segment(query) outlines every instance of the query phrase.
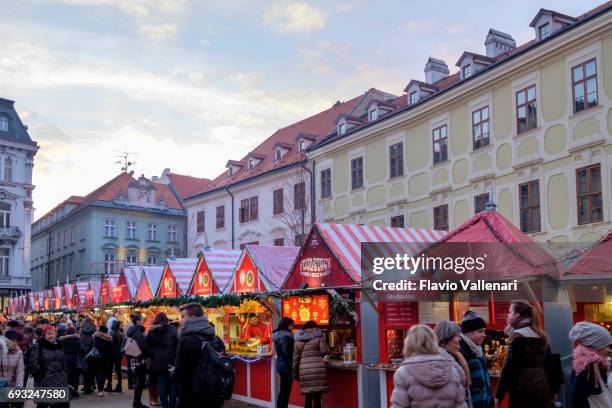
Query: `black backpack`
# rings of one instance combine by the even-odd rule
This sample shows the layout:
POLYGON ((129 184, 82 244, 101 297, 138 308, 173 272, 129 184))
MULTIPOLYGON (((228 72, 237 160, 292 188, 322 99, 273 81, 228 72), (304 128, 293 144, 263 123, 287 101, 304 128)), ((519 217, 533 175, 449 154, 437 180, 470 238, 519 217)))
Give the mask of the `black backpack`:
POLYGON ((212 346, 209 341, 203 341, 201 348, 201 356, 193 380, 193 390, 197 399, 210 401, 219 397, 223 400, 227 400, 231 398, 233 391, 235 380, 235 369, 233 361, 227 356, 216 351, 212 346))

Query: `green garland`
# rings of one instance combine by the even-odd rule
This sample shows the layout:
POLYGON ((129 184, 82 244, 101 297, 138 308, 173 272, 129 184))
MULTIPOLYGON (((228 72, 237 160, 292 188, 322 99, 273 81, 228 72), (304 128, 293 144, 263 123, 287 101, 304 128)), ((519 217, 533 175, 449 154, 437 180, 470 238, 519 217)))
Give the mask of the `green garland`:
MULTIPOLYGON (((239 306, 243 300, 250 300, 263 301, 272 298, 280 299, 292 296, 303 296, 309 294, 307 290, 299 289, 294 290, 233 294, 215 294, 207 296, 185 295, 173 298, 156 298, 145 301, 132 301, 93 307, 102 309, 107 308, 127 307, 142 308, 157 306, 178 307, 187 303, 199 303, 205 308, 217 308, 225 306, 239 306)), ((352 316, 355 311, 355 301, 343 297, 338 295, 332 295, 330 305, 330 322, 332 325, 340 321, 353 320, 352 316)), ((49 313, 78 313, 78 310, 72 309, 49 309, 31 312, 34 314, 49 313)))

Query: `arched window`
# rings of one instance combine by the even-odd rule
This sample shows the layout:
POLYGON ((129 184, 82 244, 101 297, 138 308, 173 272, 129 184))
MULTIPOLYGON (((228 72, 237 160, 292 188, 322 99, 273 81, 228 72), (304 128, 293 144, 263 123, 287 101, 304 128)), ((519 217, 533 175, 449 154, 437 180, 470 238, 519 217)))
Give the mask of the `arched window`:
POLYGON ((0 202, 0 228, 5 228, 10 226, 10 215, 11 205, 5 202, 0 202))
POLYGON ((4 116, 0 116, 0 131, 8 132, 9 127, 9 123, 8 118, 4 116))

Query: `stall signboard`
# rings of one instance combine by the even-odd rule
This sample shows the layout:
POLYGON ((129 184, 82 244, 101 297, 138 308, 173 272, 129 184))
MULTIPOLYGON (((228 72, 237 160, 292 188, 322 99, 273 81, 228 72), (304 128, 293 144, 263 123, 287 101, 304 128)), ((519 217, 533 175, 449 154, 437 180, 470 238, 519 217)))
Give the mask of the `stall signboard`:
POLYGON ((109 284, 108 280, 104 280, 101 285, 100 292, 100 304, 102 305, 106 305, 111 303, 110 294, 109 296, 110 291, 109 284))
POLYGON ((333 253, 324 242, 319 231, 313 229, 304 246, 301 255, 295 263, 284 286, 286 288, 299 288, 306 285, 310 288, 320 287, 324 286, 331 287, 351 285, 355 284, 344 271, 344 270, 333 253))
POLYGON ((254 292, 260 290, 259 277, 258 269, 254 264, 250 257, 248 255, 244 256, 241 264, 235 274, 234 287, 234 292, 237 293, 254 292))
POLYGON ((319 324, 324 325, 329 324, 329 297, 326 295, 315 295, 311 296, 292 296, 282 299, 282 313, 284 317, 289 317, 294 320, 295 324, 301 325, 310 320, 312 320, 319 324))
POLYGON ((95 298, 94 291, 91 287, 87 289, 85 295, 85 306, 90 307, 91 307, 95 305, 95 298))
POLYGON ((406 328, 419 323, 419 307, 417 302, 385 302, 384 315, 384 319, 385 325, 392 327, 399 327, 406 328))
POLYGON ((127 299, 127 296, 124 297, 124 292, 127 292, 127 287, 124 285, 118 285, 113 288, 112 289, 111 299, 113 304, 117 304, 123 302, 126 297, 127 299))

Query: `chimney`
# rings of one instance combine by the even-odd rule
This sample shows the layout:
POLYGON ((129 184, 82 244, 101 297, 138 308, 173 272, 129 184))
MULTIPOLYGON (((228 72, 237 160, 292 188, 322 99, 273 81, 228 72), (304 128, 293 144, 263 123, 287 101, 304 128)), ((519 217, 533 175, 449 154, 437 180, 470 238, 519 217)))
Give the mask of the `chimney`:
POLYGON ((498 31, 494 29, 490 29, 487 36, 485 41, 486 51, 486 56, 491 58, 495 58, 500 55, 513 49, 516 48, 516 43, 512 36, 508 34, 498 31))
POLYGON ((442 60, 437 59, 429 57, 424 70, 425 76, 425 80, 428 84, 432 84, 442 79, 446 78, 449 74, 449 70, 447 64, 442 60))

